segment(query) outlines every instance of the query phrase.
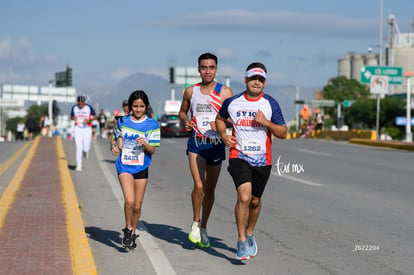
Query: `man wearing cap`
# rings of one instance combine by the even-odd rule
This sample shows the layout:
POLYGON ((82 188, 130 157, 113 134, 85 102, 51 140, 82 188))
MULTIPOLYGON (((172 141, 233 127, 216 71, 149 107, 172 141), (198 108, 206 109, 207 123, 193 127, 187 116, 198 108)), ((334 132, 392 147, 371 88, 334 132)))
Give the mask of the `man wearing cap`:
POLYGON ((257 247, 253 232, 261 209, 261 198, 270 175, 272 164, 271 153, 272 135, 282 139, 286 139, 287 127, 280 106, 274 98, 263 92, 266 83, 267 71, 263 63, 256 62, 247 66, 245 78, 246 91, 225 100, 216 118, 216 124, 217 130, 226 146, 230 148, 229 153, 229 165, 228 170, 233 179, 238 195, 235 210, 235 215, 238 234, 237 250, 236 255, 237 259, 246 260, 255 256, 257 252, 257 247), (232 135, 227 135, 225 121, 231 118, 233 125, 232 135))
POLYGON ((71 119, 75 121, 74 137, 76 148, 76 171, 81 171, 83 167, 82 166, 82 154, 87 159, 90 148, 92 135, 92 121, 96 119, 96 114, 92 106, 86 103, 86 97, 82 95, 77 97, 77 104, 72 107, 71 112, 71 119))

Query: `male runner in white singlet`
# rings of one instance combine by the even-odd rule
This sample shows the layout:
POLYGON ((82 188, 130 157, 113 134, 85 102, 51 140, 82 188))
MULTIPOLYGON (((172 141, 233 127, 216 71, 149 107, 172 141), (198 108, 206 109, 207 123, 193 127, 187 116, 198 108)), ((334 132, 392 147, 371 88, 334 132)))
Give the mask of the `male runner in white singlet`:
POLYGON ((225 158, 225 146, 220 137, 216 131, 215 122, 216 115, 220 109, 223 101, 232 96, 232 92, 230 88, 214 81, 217 70, 217 57, 210 53, 201 54, 198 60, 198 69, 202 82, 187 88, 184 92, 180 113, 180 119, 185 122, 185 126, 186 130, 191 132, 187 145, 187 151, 191 173, 193 178, 194 186, 191 196, 193 209, 193 220, 189 236, 189 240, 203 248, 211 247, 208 237, 206 228, 208 219, 213 205, 215 188, 219 177, 222 162, 225 158), (191 118, 187 117, 190 110, 191 118), (200 211, 203 212, 200 219, 200 211))

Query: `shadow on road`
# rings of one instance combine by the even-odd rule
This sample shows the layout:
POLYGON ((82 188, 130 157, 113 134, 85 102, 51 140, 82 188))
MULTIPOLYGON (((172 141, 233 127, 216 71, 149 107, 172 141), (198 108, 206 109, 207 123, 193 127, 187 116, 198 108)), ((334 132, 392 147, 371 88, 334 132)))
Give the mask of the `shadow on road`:
POLYGON ((89 238, 114 248, 120 252, 127 252, 128 250, 121 245, 121 237, 120 232, 109 230, 104 230, 100 228, 96 227, 87 227, 86 226, 85 231, 88 237, 89 238))
MULTIPOLYGON (((191 250, 199 249, 211 255, 216 257, 220 257, 227 260, 231 263, 235 265, 244 265, 245 263, 235 258, 230 258, 226 255, 218 251, 220 250, 225 250, 229 251, 235 255, 236 249, 232 247, 228 247, 221 239, 209 236, 211 247, 206 249, 202 249, 188 240, 188 233, 184 231, 180 228, 163 224, 153 224, 141 221, 144 225, 150 235, 157 238, 180 246, 184 249, 191 250)), ((143 228, 139 224, 137 229, 141 231, 146 230, 143 228)))

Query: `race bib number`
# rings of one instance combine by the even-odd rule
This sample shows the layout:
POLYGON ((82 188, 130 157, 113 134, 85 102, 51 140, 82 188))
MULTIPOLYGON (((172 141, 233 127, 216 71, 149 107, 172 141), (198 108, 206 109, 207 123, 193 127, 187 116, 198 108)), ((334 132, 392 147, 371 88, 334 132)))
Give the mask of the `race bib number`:
POLYGON ((210 123, 213 119, 213 117, 211 116, 197 116, 196 119, 197 127, 200 132, 204 133, 209 130, 211 130, 211 126, 210 123))
POLYGON ((76 120, 76 125, 82 127, 86 126, 85 125, 84 121, 85 119, 85 117, 77 117, 76 120))
POLYGON ((133 148, 123 148, 122 151, 122 155, 121 162, 126 165, 143 165, 144 163, 144 151, 143 146, 136 146, 133 148))
POLYGON ((244 154, 248 155, 263 154, 263 146, 258 142, 251 140, 249 140, 243 139, 241 143, 241 150, 244 154))

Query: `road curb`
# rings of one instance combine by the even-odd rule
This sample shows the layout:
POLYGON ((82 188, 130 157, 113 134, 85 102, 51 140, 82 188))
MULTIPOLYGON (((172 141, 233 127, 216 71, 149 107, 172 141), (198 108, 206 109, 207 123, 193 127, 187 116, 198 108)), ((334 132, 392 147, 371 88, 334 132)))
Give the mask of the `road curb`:
POLYGON ((85 229, 81 215, 72 179, 70 174, 62 140, 58 138, 56 140, 57 157, 60 176, 60 180, 62 187, 62 196, 65 207, 67 228, 72 266, 74 274, 97 274, 97 272, 90 246, 86 236, 85 229))
POLYGON ((399 141, 385 141, 377 140, 363 139, 353 138, 355 139, 350 139, 349 142, 353 144, 358 144, 371 146, 380 147, 381 147, 404 150, 414 151, 414 143, 405 142, 399 141))

